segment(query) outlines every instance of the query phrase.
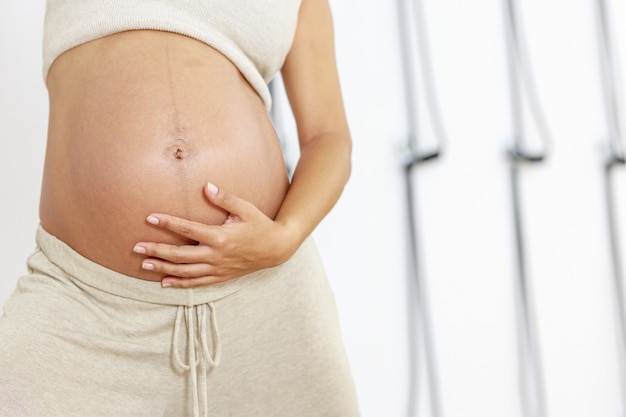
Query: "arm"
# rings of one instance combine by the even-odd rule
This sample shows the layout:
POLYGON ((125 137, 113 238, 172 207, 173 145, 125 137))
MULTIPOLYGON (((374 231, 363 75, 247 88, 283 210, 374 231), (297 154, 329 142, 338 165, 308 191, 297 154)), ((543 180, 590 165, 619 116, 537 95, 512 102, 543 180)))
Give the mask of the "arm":
POLYGON ((331 12, 327 0, 303 0, 294 44, 282 69, 282 74, 287 94, 297 123, 301 155, 292 179, 292 184, 275 220, 290 230, 294 241, 300 244, 329 212, 338 200, 349 177, 351 166, 351 139, 345 114, 336 66, 331 12))
POLYGON ((288 192, 275 219, 271 220, 250 203, 211 184, 205 186, 205 193, 210 202, 229 212, 230 216, 224 225, 211 226, 163 214, 153 214, 147 219, 151 223, 196 241, 198 245, 180 246, 142 242, 137 244, 135 251, 150 256, 144 262, 144 267, 170 275, 163 280, 163 286, 192 287, 226 281, 260 269, 275 266, 288 260, 337 202, 350 175, 351 141, 341 95, 335 59, 332 20, 328 0, 302 0, 294 43, 282 69, 284 83, 297 125, 301 154, 288 192))

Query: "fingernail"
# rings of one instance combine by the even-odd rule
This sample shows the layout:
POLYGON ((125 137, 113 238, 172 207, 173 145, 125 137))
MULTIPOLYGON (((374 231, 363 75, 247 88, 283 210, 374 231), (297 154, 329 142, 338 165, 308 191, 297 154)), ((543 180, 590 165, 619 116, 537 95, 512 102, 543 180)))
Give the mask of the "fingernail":
POLYGON ((145 262, 143 263, 142 264, 142 268, 146 270, 154 270, 154 265, 150 263, 145 262))
POLYGON ((162 287, 167 288, 172 286, 172 283, 167 281, 162 281, 162 287))
POLYGON ((148 216, 147 219, 148 222, 154 225, 158 225, 159 223, 159 219, 153 216, 148 216))
POLYGON ((213 195, 214 197, 218 192, 218 187, 211 183, 208 183, 207 186, 209 193, 213 195))
POLYGON ((144 247, 140 246, 136 246, 133 248, 133 252, 140 254, 146 254, 146 249, 144 247))

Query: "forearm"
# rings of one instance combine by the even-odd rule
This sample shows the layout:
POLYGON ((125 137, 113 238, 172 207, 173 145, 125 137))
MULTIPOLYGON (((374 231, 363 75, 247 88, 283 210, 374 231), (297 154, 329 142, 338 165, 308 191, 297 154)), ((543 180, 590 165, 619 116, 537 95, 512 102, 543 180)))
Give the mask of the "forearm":
POLYGON ((301 155, 293 176, 290 188, 276 217, 276 222, 284 226, 288 234, 289 254, 293 253, 329 212, 339 199, 350 175, 351 167, 351 140, 348 132, 334 132, 323 134, 309 140, 301 150, 301 155))
POLYGON ((298 26, 291 50, 281 71, 286 91, 297 125, 300 147, 300 158, 292 179, 292 183, 275 220, 280 229, 279 257, 290 256, 330 211, 340 197, 350 174, 351 166, 351 140, 343 103, 335 59, 331 10, 327 0, 303 0, 301 5, 298 26))

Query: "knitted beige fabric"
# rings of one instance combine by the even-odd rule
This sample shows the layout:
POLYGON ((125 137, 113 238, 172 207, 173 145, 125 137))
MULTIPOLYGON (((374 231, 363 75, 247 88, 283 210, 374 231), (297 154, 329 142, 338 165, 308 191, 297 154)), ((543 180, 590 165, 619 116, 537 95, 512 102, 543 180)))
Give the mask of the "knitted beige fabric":
POLYGON ((287 263, 219 285, 190 289, 161 288, 159 283, 139 280, 111 271, 82 257, 62 242, 40 229, 38 235, 39 248, 29 259, 30 274, 20 279, 16 290, 4 306, 5 313, 0 319, 0 417, 176 417, 203 416, 226 417, 356 417, 358 413, 355 391, 340 335, 333 297, 313 242, 309 239, 287 263))
POLYGON ((43 73, 45 79, 52 62, 64 52, 85 42, 123 31, 142 29, 160 30, 182 34, 204 42, 220 52, 233 62, 263 100, 268 110, 271 106, 271 99, 267 84, 282 66, 293 41, 297 24, 300 0, 84 0, 77 1, 60 0, 47 0, 44 26, 43 51, 43 73))

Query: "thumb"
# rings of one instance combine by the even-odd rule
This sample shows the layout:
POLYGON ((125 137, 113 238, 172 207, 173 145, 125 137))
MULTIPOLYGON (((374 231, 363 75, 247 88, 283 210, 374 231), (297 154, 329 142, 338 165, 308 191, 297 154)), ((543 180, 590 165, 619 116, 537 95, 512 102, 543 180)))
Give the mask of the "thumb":
POLYGON ((209 182, 204 188, 205 195, 206 195, 210 202, 229 213, 229 218, 234 217, 244 218, 248 210, 251 203, 217 187, 217 186, 209 182))

